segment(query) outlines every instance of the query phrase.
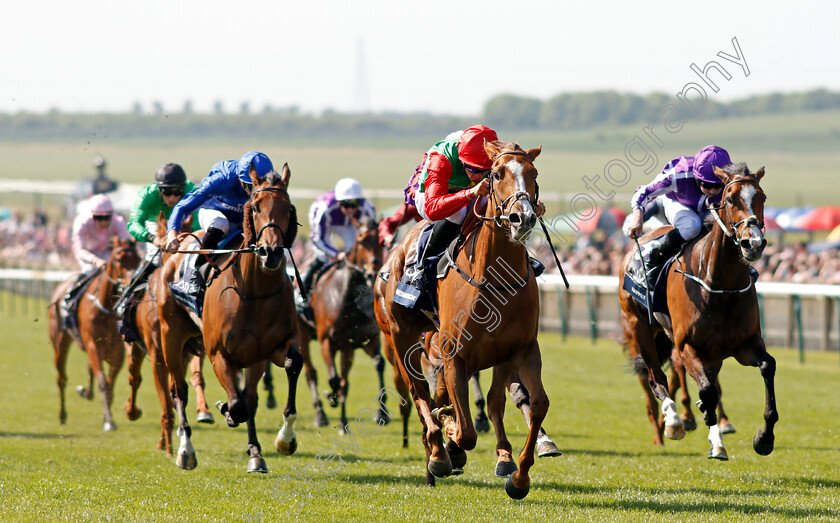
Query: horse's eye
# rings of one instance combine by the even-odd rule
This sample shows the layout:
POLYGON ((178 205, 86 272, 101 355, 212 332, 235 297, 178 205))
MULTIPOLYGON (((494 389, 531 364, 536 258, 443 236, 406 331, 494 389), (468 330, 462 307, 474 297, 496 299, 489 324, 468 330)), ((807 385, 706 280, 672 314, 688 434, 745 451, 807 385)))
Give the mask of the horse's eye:
POLYGON ((733 203, 732 198, 727 196, 725 199, 726 206, 727 205, 732 205, 733 203))
POLYGON ((502 178, 502 174, 499 172, 493 172, 493 176, 494 180, 498 181, 499 180, 502 178))

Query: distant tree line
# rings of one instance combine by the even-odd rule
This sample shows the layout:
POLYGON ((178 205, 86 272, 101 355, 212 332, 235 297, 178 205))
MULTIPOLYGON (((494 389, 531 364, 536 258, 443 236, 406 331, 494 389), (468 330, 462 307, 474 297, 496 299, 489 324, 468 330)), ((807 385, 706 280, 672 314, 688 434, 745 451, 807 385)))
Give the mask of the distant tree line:
MULTIPOLYGON (((168 113, 160 102, 154 102, 148 111, 136 102, 128 112, 71 114, 53 110, 47 113, 0 114, 0 141, 70 139, 93 136, 117 138, 227 138, 304 139, 327 138, 380 139, 443 136, 454 130, 479 122, 501 129, 534 130, 577 130, 603 125, 617 125, 651 121, 666 105, 678 103, 675 97, 660 93, 643 96, 612 91, 559 94, 545 101, 534 98, 511 95, 497 95, 486 103, 480 116, 452 116, 423 113, 374 113, 356 114, 326 111, 318 115, 302 113, 296 106, 276 108, 266 105, 257 113, 245 101, 240 105, 238 114, 225 113, 219 101, 211 114, 197 114, 189 100, 176 112, 168 113)), ((840 109, 840 92, 819 89, 801 93, 760 95, 726 103, 707 100, 703 114, 707 119, 840 109)))
MULTIPOLYGON (((650 121, 668 104, 679 104, 675 97, 659 93, 643 96, 612 91, 559 94, 545 101, 534 98, 511 95, 500 95, 491 99, 485 104, 481 120, 490 126, 511 129, 530 129, 563 130, 583 129, 606 124, 627 124, 650 121)), ((823 89, 787 94, 777 93, 755 96, 722 104, 707 98, 703 114, 704 118, 721 118, 840 109, 840 93, 823 89)))

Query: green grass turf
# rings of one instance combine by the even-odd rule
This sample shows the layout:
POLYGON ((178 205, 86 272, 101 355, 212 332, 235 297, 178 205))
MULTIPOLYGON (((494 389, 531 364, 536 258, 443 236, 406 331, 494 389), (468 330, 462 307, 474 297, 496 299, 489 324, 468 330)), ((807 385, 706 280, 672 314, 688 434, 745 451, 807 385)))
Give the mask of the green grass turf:
MULTIPOLYGON (((346 450, 350 440, 336 435, 336 410, 329 410, 332 428, 314 428, 310 394, 303 382, 299 387, 298 453, 290 457, 276 454, 272 442, 281 422, 281 410, 258 410, 258 432, 270 471, 268 475, 246 475, 246 428, 229 429, 219 419, 213 427, 194 423, 194 394, 189 409, 199 465, 193 472, 180 470, 155 447, 159 431, 159 407, 147 361, 138 403, 145 413, 139 421, 129 423, 121 409, 128 392, 126 368, 119 374, 113 410, 120 430, 102 433, 101 400, 85 401, 72 391, 87 379, 85 354, 74 346, 69 357, 68 424, 59 425, 57 388, 42 306, 15 304, 15 315, 4 297, 0 317, 2 357, 0 361, 0 397, 4 398, 0 427, 0 521, 219 521, 244 520, 281 521, 292 517, 287 512, 299 498, 277 501, 296 489, 307 497, 295 518, 314 521, 379 520, 395 521, 460 520, 490 521, 531 520, 655 520, 662 521, 840 519, 840 433, 836 414, 840 408, 837 386, 840 375, 837 353, 808 353, 803 366, 794 351, 776 349, 779 420, 774 453, 764 458, 754 453, 750 442, 763 421, 764 388, 758 371, 727 360, 722 372, 725 405, 738 433, 723 437, 731 459, 727 462, 707 460, 707 432, 703 426, 680 441, 667 441, 663 449, 652 446, 652 430, 644 414, 643 394, 636 378, 627 373, 619 344, 542 334, 543 377, 552 403, 544 426, 564 453, 562 457, 539 459, 532 471, 531 493, 523 501, 513 501, 504 494, 503 481, 493 476, 495 437, 482 434, 462 476, 439 480, 436 489, 424 488, 424 463, 416 413, 412 413, 409 449, 401 449, 400 423, 392 423, 373 436, 356 433, 357 451, 346 450), (341 456, 341 470, 328 477, 316 471, 316 455, 327 448, 341 456), (310 470, 311 481, 294 477, 296 470, 310 470)), ((377 387, 370 359, 359 351, 352 370, 348 414, 373 406, 377 387)), ((525 423, 509 402, 505 424, 516 453, 524 442, 525 423)), ((209 403, 225 398, 210 368, 205 366, 209 403)), ((279 403, 285 402, 285 374, 275 367, 279 403)), ((324 390, 326 373, 317 348, 313 347, 324 390)), ((485 371, 482 385, 490 385, 485 371)))

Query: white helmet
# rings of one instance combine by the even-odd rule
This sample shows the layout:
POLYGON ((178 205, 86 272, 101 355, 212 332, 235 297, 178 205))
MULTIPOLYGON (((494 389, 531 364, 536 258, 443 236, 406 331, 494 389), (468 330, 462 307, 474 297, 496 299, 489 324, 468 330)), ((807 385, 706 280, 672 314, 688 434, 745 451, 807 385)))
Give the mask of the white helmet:
POLYGON ((335 196, 337 201, 342 201, 346 200, 359 199, 363 198, 361 185, 357 180, 350 178, 343 178, 336 183, 335 190, 335 196))
POLYGON ((92 215, 109 215, 113 213, 113 206, 110 198, 104 194, 97 194, 90 199, 89 203, 92 215))

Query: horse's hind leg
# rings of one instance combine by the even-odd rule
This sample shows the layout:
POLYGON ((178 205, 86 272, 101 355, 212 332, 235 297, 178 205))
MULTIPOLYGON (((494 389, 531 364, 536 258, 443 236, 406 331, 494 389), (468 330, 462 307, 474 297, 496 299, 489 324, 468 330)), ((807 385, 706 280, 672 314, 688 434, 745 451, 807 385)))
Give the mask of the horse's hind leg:
MULTIPOLYGON (((383 335, 385 340, 385 355, 393 369, 393 381, 398 394, 403 398, 410 398, 408 387, 400 374, 399 368, 396 362, 396 353, 391 345, 387 335, 383 335)), ((401 402, 400 408, 400 412, 402 423, 402 444, 403 448, 408 448, 408 425, 412 406, 410 401, 401 402)))
POLYGON ((248 420, 248 409, 243 397, 238 387, 237 374, 238 369, 233 365, 221 351, 213 352, 208 351, 211 356, 211 362, 215 373, 221 385, 226 392, 228 401, 225 403, 218 401, 216 405, 220 412, 224 416, 229 427, 237 427, 239 424, 248 420))
MULTIPOLYGON (((293 455, 297 448, 297 440, 293 425, 297 418, 296 403, 296 390, 297 384, 303 365, 303 357, 295 345, 290 345, 286 351, 282 363, 287 376, 288 386, 288 395, 287 402, 284 412, 284 424, 275 439, 275 447, 278 452, 285 455, 293 455)), ((279 360, 273 360, 276 365, 282 362, 279 360)))
POLYGON ((307 328, 301 328, 301 342, 300 351, 302 355, 305 374, 306 378, 313 400, 313 406, 315 413, 315 420, 314 422, 317 427, 324 427, 329 426, 329 419, 324 410, 323 405, 318 392, 318 381, 317 372, 312 363, 309 348, 310 337, 307 328))
POLYGON ((112 418, 110 409, 111 401, 109 386, 108 381, 103 371, 96 344, 94 340, 86 340, 85 343, 89 361, 89 367, 92 379, 96 380, 103 402, 103 429, 105 432, 116 430, 116 425, 112 418))
POLYGON ((137 392, 142 381, 141 368, 144 357, 144 353, 138 344, 134 343, 127 347, 128 355, 128 378, 130 389, 129 396, 124 407, 128 419, 132 421, 139 419, 142 415, 142 410, 136 406, 137 392))
POLYGON ((57 384, 59 389, 60 407, 59 419, 61 424, 65 424, 67 417, 65 402, 65 390, 68 379, 66 369, 67 360, 71 338, 65 331, 58 331, 51 338, 54 349, 54 362, 57 372, 57 384))
POLYGON ((720 362, 705 365, 692 345, 685 344, 682 351, 683 359, 687 369, 695 380, 699 390, 698 395, 700 399, 698 406, 704 417, 704 422, 709 428, 708 438, 710 443, 709 458, 724 460, 728 460, 728 455, 722 441, 722 436, 716 414, 719 395, 719 390, 717 380, 721 366, 720 362))
POLYGON ((508 380, 511 372, 509 365, 501 365, 493 368, 491 384, 487 394, 487 405, 489 418, 492 422, 497 440, 496 450, 497 460, 494 474, 499 477, 507 477, 518 469, 512 457, 512 446, 507 438, 503 422, 506 398, 505 393, 505 384, 508 380))
POLYGON ((157 448, 166 452, 167 457, 172 456, 172 432, 174 423, 173 406, 173 402, 169 392, 169 376, 168 371, 162 357, 162 352, 160 347, 153 345, 154 342, 150 336, 146 336, 146 343, 149 350, 150 365, 152 369, 152 375, 161 406, 161 435, 158 443, 157 448))
POLYGON ((341 378, 338 374, 335 367, 335 349, 332 347, 330 338, 326 337, 320 340, 322 356, 327 368, 328 382, 330 389, 326 394, 327 399, 331 407, 336 408, 339 404, 339 394, 341 387, 341 378))
POLYGON ((489 432, 490 426, 487 415, 485 411, 485 399, 479 381, 479 372, 476 372, 471 376, 470 381, 473 387, 474 401, 477 411, 474 421, 474 425, 477 432, 482 433, 489 432))
POLYGON ((264 389, 267 393, 266 406, 267 409, 271 410, 276 408, 276 399, 274 393, 274 385, 272 367, 271 361, 267 359, 267 363, 265 367, 265 372, 262 378, 264 389))
POLYGON ((258 405, 258 398, 257 387, 265 372, 266 362, 262 362, 245 369, 245 394, 248 411, 247 427, 248 439, 248 444, 247 451, 249 455, 249 460, 247 468, 247 472, 252 472, 267 473, 268 469, 267 464, 261 454, 261 447, 258 441, 255 425, 255 417, 258 405))
POLYGON ((683 422, 686 431, 692 431, 696 429, 697 425, 691 406, 691 399, 688 393, 685 368, 681 357, 675 347, 672 353, 671 363, 672 361, 672 369, 669 381, 669 394, 673 399, 676 395, 676 391, 681 389, 682 393, 680 397, 683 407, 683 411, 680 416, 683 422))
POLYGON ((194 355, 189 356, 190 358, 189 366, 191 375, 190 382, 196 394, 196 402, 197 422, 202 423, 210 424, 214 423, 214 419, 207 404, 206 397, 204 391, 206 384, 203 375, 202 368, 204 356, 194 355))
POLYGON ((731 423, 728 418, 728 416, 725 412, 724 407, 722 401, 722 390, 718 381, 719 398, 717 412, 718 417, 718 421, 722 435, 723 434, 735 433, 736 431, 735 427, 731 423))
MULTIPOLYGON (((525 420, 526 424, 529 428, 531 423, 530 414, 530 396, 527 390, 516 373, 512 373, 508 385, 509 392, 514 403, 521 411, 525 420)), ((551 457, 563 455, 552 440, 548 436, 543 427, 540 427, 538 435, 536 452, 538 457, 551 457)))
POLYGON ((346 404, 349 391, 349 374, 354 358, 354 350, 350 348, 344 347, 340 352, 341 371, 340 376, 340 386, 338 392, 338 400, 340 407, 340 425, 339 432, 342 436, 346 433, 348 422, 346 412, 346 404))

